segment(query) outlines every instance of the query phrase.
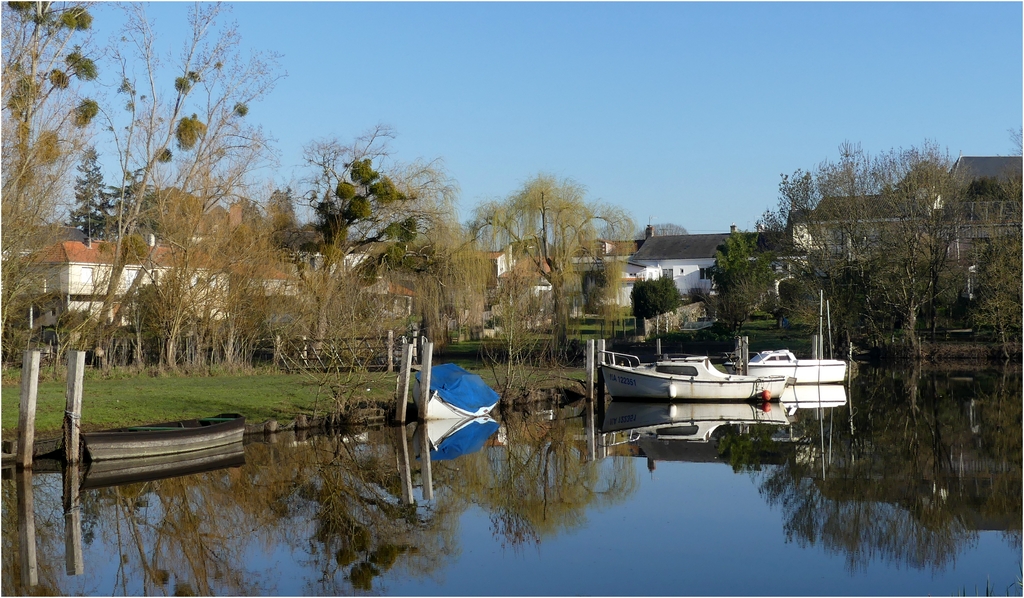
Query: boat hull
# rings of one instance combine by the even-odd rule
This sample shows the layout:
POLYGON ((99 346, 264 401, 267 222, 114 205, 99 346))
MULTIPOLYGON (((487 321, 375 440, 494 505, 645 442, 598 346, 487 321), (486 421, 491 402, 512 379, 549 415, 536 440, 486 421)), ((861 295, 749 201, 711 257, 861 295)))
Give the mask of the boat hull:
POLYGON ((436 392, 432 392, 428 400, 424 420, 442 420, 461 419, 487 416, 496 404, 488 406, 481 407, 472 412, 457 407, 447 402, 436 392))
POLYGON ((81 489, 89 489, 152 481, 241 466, 245 464, 244 444, 240 441, 232 444, 180 454, 170 454, 153 457, 144 457, 106 460, 91 463, 82 482, 81 489))
POLYGON ((787 385, 787 379, 783 376, 777 376, 756 378, 748 376, 724 376, 720 379, 703 379, 699 377, 678 376, 660 373, 649 367, 627 367, 608 364, 601 366, 607 392, 614 398, 622 399, 673 400, 707 400, 711 401, 748 400, 754 398, 762 398, 764 390, 768 391, 772 399, 779 399, 787 385))
POLYGON ((218 447, 242 441, 245 428, 245 417, 224 414, 216 417, 199 420, 187 420, 97 432, 81 433, 82 441, 89 459, 93 461, 161 456, 186 453, 218 447))

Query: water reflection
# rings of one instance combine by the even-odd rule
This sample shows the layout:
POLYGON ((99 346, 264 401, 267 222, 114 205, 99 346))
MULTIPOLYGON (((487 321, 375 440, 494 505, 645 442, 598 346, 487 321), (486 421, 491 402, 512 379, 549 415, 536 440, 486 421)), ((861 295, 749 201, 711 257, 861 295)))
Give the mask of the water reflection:
POLYGON ((806 439, 786 455, 780 467, 759 471, 760 492, 770 504, 782 510, 787 538, 803 546, 820 546, 830 553, 844 556, 849 571, 863 571, 874 558, 901 566, 936 570, 952 564, 962 548, 975 542, 980 530, 1000 530, 1011 547, 1021 548, 1021 377, 1006 370, 995 376, 982 372, 970 377, 948 373, 869 369, 861 373, 852 391, 851 404, 857 407, 824 414, 809 410, 794 422, 796 436, 806 439))
MULTIPOLYGON (((1010 547, 1021 549, 1021 378, 1019 372, 952 374, 863 370, 845 396, 795 396, 767 406, 743 404, 609 404, 602 428, 591 405, 554 406, 544 418, 511 411, 494 420, 385 428, 331 436, 286 433, 246 443, 243 459, 180 477, 163 477, 159 467, 136 479, 118 479, 98 470, 8 475, 3 481, 2 589, 3 594, 310 594, 386 593, 395 580, 438 580, 464 550, 489 553, 487 546, 471 545, 460 527, 470 510, 482 511, 494 544, 514 553, 599 523, 611 506, 631 504, 643 492, 659 492, 659 486, 643 486, 640 471, 663 461, 719 463, 755 480, 761 497, 780 515, 787 543, 840 556, 853 573, 877 561, 904 568, 939 570, 952 565, 963 551, 976 544, 980 530, 1000 530, 1010 547)), ((485 586, 460 586, 448 579, 450 594, 487 593, 485 586)))

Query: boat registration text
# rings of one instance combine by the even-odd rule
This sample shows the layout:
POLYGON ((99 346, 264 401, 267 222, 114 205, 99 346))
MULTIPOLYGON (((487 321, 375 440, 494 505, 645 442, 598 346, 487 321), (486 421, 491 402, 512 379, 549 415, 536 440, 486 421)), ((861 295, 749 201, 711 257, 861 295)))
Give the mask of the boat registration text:
POLYGON ((614 374, 610 374, 609 377, 612 382, 616 382, 623 385, 628 386, 636 386, 636 380, 632 378, 623 376, 618 376, 614 374))

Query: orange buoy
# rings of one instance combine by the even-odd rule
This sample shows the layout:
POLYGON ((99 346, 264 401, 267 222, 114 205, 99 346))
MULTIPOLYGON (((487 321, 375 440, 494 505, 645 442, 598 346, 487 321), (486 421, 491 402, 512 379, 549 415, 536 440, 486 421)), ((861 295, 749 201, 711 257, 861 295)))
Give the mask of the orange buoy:
POLYGON ((770 401, 771 397, 771 393, 768 389, 764 389, 761 393, 761 396, 762 400, 766 401, 770 401))
POLYGON ((766 401, 761 406, 761 410, 766 413, 767 413, 771 411, 771 406, 770 402, 766 401))

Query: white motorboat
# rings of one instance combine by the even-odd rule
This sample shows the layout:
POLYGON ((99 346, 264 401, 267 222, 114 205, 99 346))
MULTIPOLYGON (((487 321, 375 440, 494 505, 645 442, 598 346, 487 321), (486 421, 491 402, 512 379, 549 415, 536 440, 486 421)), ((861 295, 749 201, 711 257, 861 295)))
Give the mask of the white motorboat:
MULTIPOLYGON (((843 361, 832 359, 798 359, 790 350, 782 349, 781 350, 763 351, 753 356, 749 360, 747 368, 747 375, 756 376, 781 375, 794 378, 796 384, 819 384, 840 383, 845 380, 847 364, 843 361)), ((726 364, 729 371, 735 371, 734 364, 726 364)))
POLYGON ((613 400, 609 405, 602 429, 603 433, 628 431, 632 437, 652 435, 664 440, 682 440, 696 442, 708 442, 716 429, 722 425, 757 424, 786 425, 790 422, 783 409, 773 409, 770 404, 760 405, 745 403, 714 403, 710 402, 690 403, 663 403, 617 402, 613 400))
POLYGON ((608 393, 614 398, 624 399, 671 400, 709 400, 714 401, 760 399, 779 399, 790 380, 784 375, 750 376, 723 373, 716 369, 707 357, 697 356, 668 359, 642 365, 636 356, 603 351, 604 362, 600 367, 608 393))

